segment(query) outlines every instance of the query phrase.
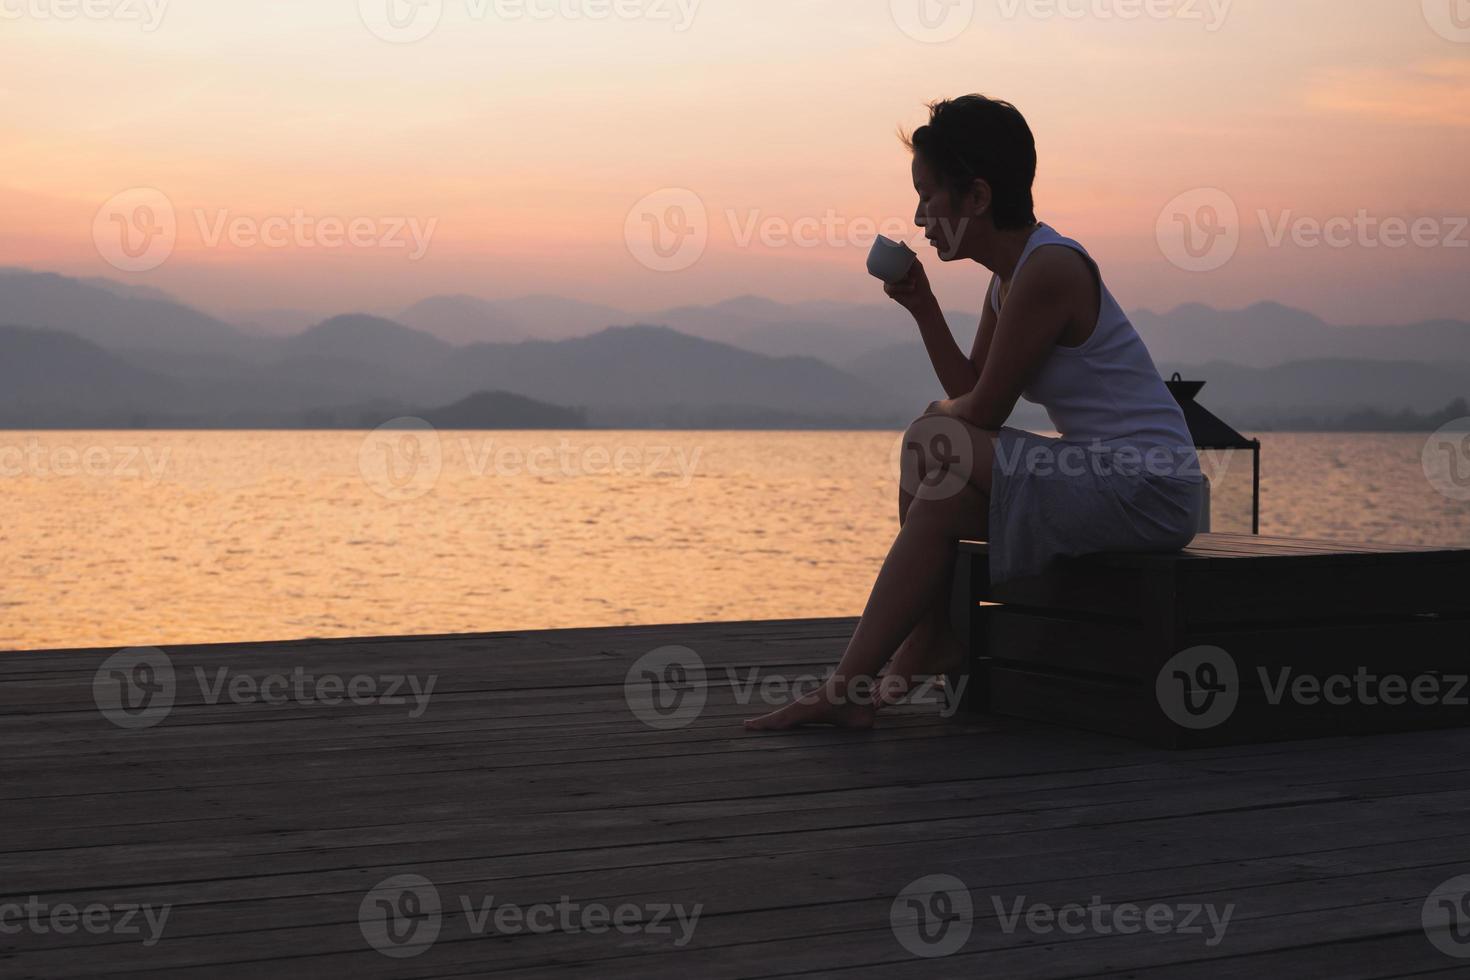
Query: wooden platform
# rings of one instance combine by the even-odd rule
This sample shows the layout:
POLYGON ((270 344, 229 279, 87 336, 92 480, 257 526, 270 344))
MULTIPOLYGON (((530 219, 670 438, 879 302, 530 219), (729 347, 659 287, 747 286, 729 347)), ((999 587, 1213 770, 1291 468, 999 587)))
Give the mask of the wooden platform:
POLYGON ((1057 560, 1043 575, 990 585, 986 542, 963 542, 956 579, 957 614, 975 652, 975 705, 996 712, 1136 737, 1158 745, 1179 747, 1470 725, 1470 550, 1231 534, 1202 534, 1183 552, 1091 555, 1057 560))
MULTIPOLYGON (((826 620, 167 649, 174 699, 109 722, 122 677, 167 693, 166 670, 97 676, 109 650, 0 655, 0 974, 7 978, 100 975, 158 978, 641 977, 1076 977, 1189 978, 1466 976, 1470 962, 1437 949, 1422 923, 1427 900, 1440 885, 1470 871, 1470 730, 1177 752, 1018 721, 944 720, 937 705, 904 707, 872 733, 743 734, 738 721, 762 708, 737 702, 748 678, 814 674, 834 662, 854 622, 826 620), (630 908, 651 920, 659 906, 701 910, 686 946, 673 933, 475 931, 460 902, 479 909, 491 895, 495 905, 630 908), (436 679, 425 710, 413 717, 411 705, 245 704, 253 683, 300 669, 315 678, 406 675, 436 679), (1222 940, 1195 933, 1046 928, 1045 917, 1010 918, 1039 904, 1122 905, 1180 919, 1193 906, 1232 910, 1222 940), (127 906, 172 907, 155 945, 139 934, 54 930, 73 910, 118 923, 127 906), (894 902, 907 887, 934 874, 958 878, 974 911, 959 917, 956 894, 894 902), (427 878, 441 910, 381 892, 379 884, 400 874, 427 878), (625 685, 640 657, 673 644, 697 654, 703 669, 654 662, 625 685), (931 959, 914 938, 961 941, 953 954, 931 959), (663 699, 641 677, 670 677, 680 688, 663 699), (222 678, 238 692, 211 705, 204 695, 222 678), (385 956, 370 940, 418 956, 385 956)), ((1470 936, 1440 927, 1434 937, 1470 955, 1470 936)), ((1461 908, 1453 896, 1427 903, 1433 916, 1461 908)))

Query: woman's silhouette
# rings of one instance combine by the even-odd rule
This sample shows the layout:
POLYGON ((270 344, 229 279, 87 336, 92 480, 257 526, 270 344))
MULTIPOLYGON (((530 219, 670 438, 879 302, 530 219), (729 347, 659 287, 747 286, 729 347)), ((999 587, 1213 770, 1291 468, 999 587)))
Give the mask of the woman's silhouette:
POLYGON ((1010 103, 972 95, 929 104, 930 121, 903 141, 912 153, 912 178, 919 200, 915 219, 943 262, 974 261, 993 273, 972 353, 966 357, 952 338, 921 262, 885 292, 913 315, 938 378, 949 399, 934 403, 907 431, 899 506, 901 527, 876 580, 859 623, 836 670, 821 689, 747 723, 750 729, 780 729, 809 724, 869 728, 879 708, 903 697, 915 677, 945 673, 958 665, 967 651, 948 626, 949 581, 960 539, 989 540, 993 582, 1040 572, 1053 557, 1114 550, 1173 551, 1188 545, 1198 526, 1201 475, 1183 413, 1085 249, 1035 218, 1032 189, 1037 164, 1034 138, 1023 116, 1010 103), (1048 437, 1005 426, 1020 396, 1044 406, 1060 437, 1048 437))

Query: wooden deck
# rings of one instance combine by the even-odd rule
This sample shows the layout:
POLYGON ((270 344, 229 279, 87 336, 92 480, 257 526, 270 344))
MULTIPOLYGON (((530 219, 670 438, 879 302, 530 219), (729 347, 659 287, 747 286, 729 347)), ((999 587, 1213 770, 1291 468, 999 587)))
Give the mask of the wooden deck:
MULTIPOLYGON (((123 688, 97 670, 112 650, 0 655, 0 828, 0 976, 411 977, 935 977, 1449 977, 1470 975, 1470 922, 1457 892, 1426 906, 1451 927, 1425 932, 1426 901, 1443 883, 1470 872, 1470 731, 1459 730, 1175 752, 1013 719, 942 719, 939 704, 903 707, 871 733, 744 734, 738 722, 761 707, 739 703, 747 676, 811 675, 831 665, 852 629, 852 619, 168 648, 175 703, 116 726, 98 707, 123 688), (246 704, 253 681, 299 669, 312 676, 436 679, 425 711, 408 704, 246 704), (707 695, 701 711, 626 679, 639 657, 671 644, 689 648, 703 665, 677 696, 707 695), (1068 932, 1025 910, 1041 905, 1140 906, 1139 915, 1067 917, 1068 932), (598 908, 660 929, 596 934, 557 926, 598 908), (1231 914, 1222 937, 1201 914, 1186 933, 1167 926, 1204 907, 1231 914), (172 907, 158 932, 137 914, 121 929, 128 906, 172 907), (690 941, 664 909, 699 910, 690 941), (962 916, 963 895, 932 875, 952 875, 967 892, 974 915, 962 916), (195 670, 228 693, 208 704, 195 670), (553 931, 524 932, 514 911, 553 931), (916 901, 894 899, 922 878, 916 901), (474 915, 494 896, 483 931, 474 915)), ((131 675, 146 689, 168 688, 158 670, 131 675)))

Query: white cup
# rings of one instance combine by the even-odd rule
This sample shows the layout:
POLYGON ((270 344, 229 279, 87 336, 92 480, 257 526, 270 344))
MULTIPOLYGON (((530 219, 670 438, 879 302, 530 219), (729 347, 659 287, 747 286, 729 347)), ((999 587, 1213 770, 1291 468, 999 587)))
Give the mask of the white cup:
POLYGON ((918 255, 904 243, 894 241, 878 234, 867 260, 867 268, 869 273, 889 284, 900 282, 907 276, 918 255))

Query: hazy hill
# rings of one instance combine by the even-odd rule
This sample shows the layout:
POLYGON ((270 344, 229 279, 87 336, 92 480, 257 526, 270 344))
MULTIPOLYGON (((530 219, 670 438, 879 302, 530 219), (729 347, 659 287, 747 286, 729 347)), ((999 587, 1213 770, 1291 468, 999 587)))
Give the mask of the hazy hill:
MULTIPOLYGON (((666 326, 688 335, 776 357, 811 356, 834 362, 914 336, 915 329, 907 315, 895 305, 820 303, 787 304, 760 297, 743 296, 704 306, 681 306, 639 315, 610 307, 547 296, 494 301, 468 296, 436 296, 424 300, 395 315, 396 320, 455 344, 512 342, 519 339, 556 340, 590 335, 611 326, 636 322, 666 326)), ((978 318, 954 313, 951 323, 978 323, 978 318)))
POLYGON ((275 308, 250 310, 235 313, 225 318, 235 327, 248 335, 260 337, 286 337, 301 333, 320 320, 319 316, 300 310, 275 308))
MULTIPOLYGON (((633 327, 610 307, 544 296, 492 302, 469 297, 434 297, 407 310, 418 325, 362 314, 333 317, 287 337, 251 336, 148 287, 0 269, 0 320, 46 331, 10 329, 0 335, 8 425, 86 419, 99 424, 118 412, 239 423, 346 405, 444 405, 489 389, 550 404, 586 406, 593 425, 898 425, 943 396, 913 324, 896 305, 778 302, 749 295, 706 306, 673 307, 633 327), (566 334, 563 339, 506 340, 455 345, 444 334, 466 337, 566 334)), ((1166 314, 1138 313, 1134 319, 1165 376, 1175 369, 1209 384, 1202 401, 1241 425, 1367 412, 1434 412, 1470 391, 1470 324, 1444 321, 1397 327, 1336 327, 1298 310, 1266 302, 1235 312, 1189 304, 1166 314)), ((969 350, 978 318, 963 313, 949 317, 961 350, 969 350)), ((1035 426, 1046 422, 1042 410, 1022 401, 1011 424, 1035 426)))
MULTIPOLYGON (((489 389, 551 405, 585 406, 593 425, 894 424, 908 419, 919 409, 813 358, 770 358, 655 327, 622 327, 567 341, 454 347, 390 321, 356 316, 337 318, 281 345, 274 363, 216 360, 206 376, 170 377, 61 332, 12 329, 0 335, 0 363, 23 384, 11 384, 9 425, 45 425, 61 419, 104 425, 110 412, 153 412, 139 424, 153 424, 164 411, 178 424, 290 424, 303 412, 369 404, 443 405, 489 389)), ((472 413, 485 407, 473 401, 454 410, 472 413)))
POLYGON ((112 419, 134 419, 142 421, 168 411, 172 405, 192 398, 187 387, 169 378, 138 368, 91 342, 69 334, 31 328, 0 326, 0 426, 29 427, 68 425, 86 426, 112 419))
POLYGON ((443 373, 448 390, 472 383, 556 402, 573 401, 593 408, 594 418, 603 418, 606 409, 652 411, 673 417, 681 407, 687 411, 718 405, 803 414, 841 414, 856 417, 886 417, 909 410, 909 404, 813 358, 772 358, 686 335, 661 326, 640 325, 611 328, 587 337, 557 342, 531 341, 513 345, 481 345, 460 349, 443 373))
POLYGON ((472 296, 457 295, 430 297, 415 304, 397 315, 401 322, 453 344, 496 343, 521 341, 529 336, 524 324, 507 315, 490 302, 472 296))
POLYGON ((440 429, 581 429, 587 425, 587 412, 579 408, 567 408, 500 391, 477 392, 448 406, 411 413, 440 429))
POLYGON ((1323 358, 1264 368, 1252 368, 1217 361, 1201 365, 1158 364, 1165 378, 1178 370, 1186 379, 1207 381, 1198 401, 1225 419, 1245 426, 1276 423, 1283 418, 1338 418, 1371 409, 1393 411, 1432 412, 1470 393, 1470 362, 1424 363, 1420 362, 1323 358))
POLYGON ((1196 304, 1185 305, 1162 315, 1140 310, 1130 317, 1157 361, 1190 362, 1226 361, 1249 367, 1270 367, 1302 360, 1329 358, 1354 358, 1389 361, 1470 361, 1470 322, 1437 321, 1401 326, 1333 326, 1306 312, 1273 303, 1259 303, 1241 310, 1222 311, 1196 304))
MULTIPOLYGON (((681 306, 641 316, 641 321, 666 325, 687 334, 774 356, 812 356, 839 365, 850 358, 919 336, 910 315, 886 299, 882 304, 804 303, 786 304, 755 296, 744 296, 705 306, 681 306)), ((960 336, 968 323, 971 339, 979 317, 950 311, 946 315, 953 332, 960 336)))
POLYGON ((281 359, 300 358, 334 359, 401 367, 411 371, 435 367, 451 353, 454 347, 438 338, 387 319, 359 314, 334 317, 286 340, 278 351, 281 359))
POLYGON ((1320 412, 1302 416, 1281 415, 1268 428, 1283 431, 1419 432, 1433 432, 1450 425, 1454 431, 1470 431, 1470 399, 1459 397, 1440 410, 1422 413, 1404 411, 1390 413, 1375 409, 1359 410, 1325 419, 1320 412))
POLYGON ((250 340, 229 324, 175 301, 158 292, 114 283, 99 285, 97 280, 88 281, 18 269, 0 269, 0 321, 65 331, 111 349, 165 350, 176 352, 239 353, 250 340))
MULTIPOLYGON (((813 356, 842 367, 859 357, 919 340, 916 328, 904 310, 888 302, 861 303, 813 302, 787 304, 756 296, 742 296, 707 305, 685 305, 634 315, 615 309, 548 297, 532 297, 511 301, 488 301, 463 296, 430 298, 404 312, 398 320, 455 344, 521 338, 556 339, 587 335, 608 326, 632 322, 662 325, 689 335, 773 356, 813 356)), ((1334 326, 1306 312, 1273 303, 1259 303, 1240 310, 1222 311, 1192 303, 1164 313, 1140 309, 1131 318, 1157 360, 1198 364, 1220 359, 1255 368, 1326 357, 1350 357, 1377 360, 1470 361, 1470 323, 1439 321, 1400 326, 1334 326)), ((949 310, 945 316, 961 349, 970 349, 979 321, 979 313, 949 310)))
MULTIPOLYGON (((814 356, 840 367, 863 355, 919 340, 909 316, 893 303, 782 302, 746 295, 707 305, 685 305, 636 316, 612 307, 547 295, 488 301, 470 296, 436 296, 417 303, 391 319, 454 345, 582 338, 612 326, 636 322, 666 326, 684 334, 777 357, 814 356)), ((1223 311, 1192 303, 1164 313, 1140 309, 1131 316, 1157 361, 1188 363, 1227 361, 1251 368, 1330 357, 1396 361, 1470 361, 1470 323, 1443 320, 1402 326, 1334 326, 1306 312, 1274 303, 1259 303, 1243 309, 1223 311)), ((16 269, 0 269, 0 318, 7 322, 64 330, 116 350, 144 350, 188 365, 187 358, 223 354, 269 360, 280 332, 306 315, 290 311, 261 312, 257 332, 251 334, 170 298, 158 290, 101 279, 80 279, 16 269)), ((961 348, 970 349, 979 315, 951 310, 945 315, 961 348)))
POLYGON ((355 405, 311 410, 282 417, 277 423, 290 427, 327 428, 374 428, 392 419, 406 417, 420 418, 441 430, 489 430, 582 429, 587 427, 586 411, 580 409, 557 406, 502 392, 487 391, 476 393, 447 406, 433 408, 417 407, 400 402, 376 401, 355 405))
MULTIPOLYGON (((1241 310, 1222 311, 1199 305, 1186 305, 1162 314, 1144 310, 1130 316, 1157 362, 1200 363, 1226 361, 1249 367, 1270 367, 1297 361, 1330 358, 1353 358, 1388 361, 1470 361, 1470 323, 1445 320, 1398 326, 1335 326, 1303 311, 1273 303, 1259 303, 1241 310)), ((870 353, 879 358, 903 345, 922 346, 911 317, 895 305, 816 303, 782 304, 756 297, 743 297, 703 307, 681 307, 639 317, 644 322, 664 324, 686 333, 773 355, 807 354, 843 367, 870 353)), ((950 310, 945 316, 960 349, 969 352, 978 328, 979 314, 950 310)))
MULTIPOLYGON (((1199 402, 1229 421, 1257 424, 1283 416, 1339 414, 1370 408, 1426 412, 1439 409, 1454 398, 1470 395, 1470 361, 1429 363, 1413 361, 1363 360, 1336 357, 1305 360, 1260 369, 1221 361, 1191 364, 1154 359, 1162 376, 1167 379, 1177 370, 1187 379, 1207 382, 1199 402)), ((913 399, 945 397, 922 344, 916 341, 855 358, 846 365, 848 372, 898 396, 907 395, 913 399)), ((1044 419, 1023 400, 1018 405, 1018 417, 1044 419)))
POLYGON ((397 314, 395 318, 405 324, 457 345, 512 342, 524 339, 556 340, 584 336, 613 325, 630 321, 630 314, 615 308, 558 297, 536 295, 506 300, 484 300, 470 295, 432 296, 397 314))

